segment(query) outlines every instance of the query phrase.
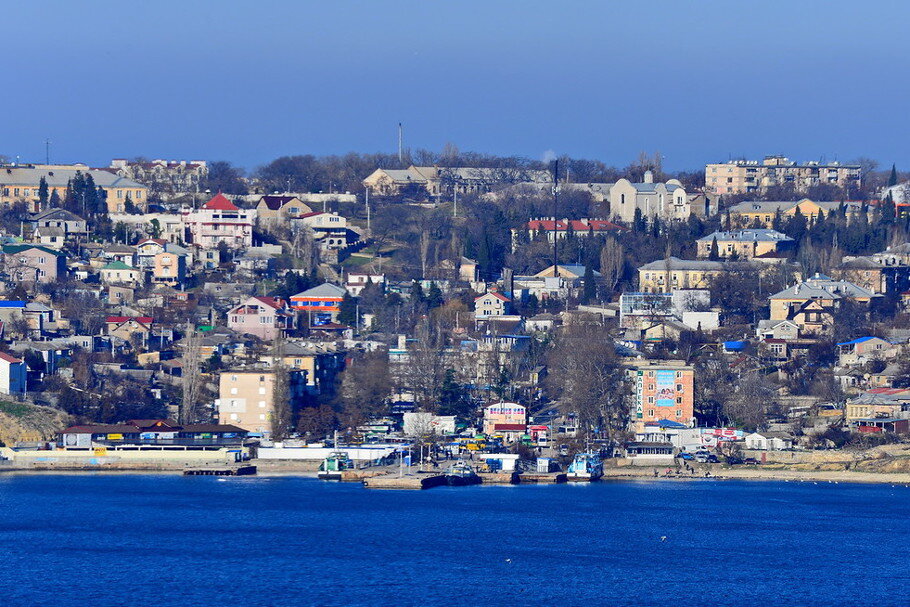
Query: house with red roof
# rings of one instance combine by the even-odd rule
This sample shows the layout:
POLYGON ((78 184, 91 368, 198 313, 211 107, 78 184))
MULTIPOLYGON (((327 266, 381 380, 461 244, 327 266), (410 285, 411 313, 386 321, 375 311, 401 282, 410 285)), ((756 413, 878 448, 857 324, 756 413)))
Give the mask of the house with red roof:
POLYGON ((12 395, 21 394, 25 394, 27 389, 27 374, 26 365, 24 361, 7 353, 0 352, 0 394, 12 395))
POLYGON ((270 341, 282 334, 294 329, 296 325, 296 315, 284 299, 268 297, 251 297, 228 311, 227 315, 229 328, 239 333, 253 335, 265 341, 270 341))
POLYGON ((184 224, 192 243, 204 249, 216 248, 222 243, 233 249, 245 248, 252 245, 252 230, 256 215, 255 210, 241 209, 220 192, 196 211, 184 213, 184 224))
POLYGON ((474 299, 475 313, 475 318, 482 319, 497 316, 503 316, 507 314, 511 304, 511 299, 503 294, 495 291, 491 291, 474 299))
POLYGON ((106 320, 107 334, 111 336, 115 336, 129 342, 134 335, 140 335, 145 342, 151 333, 154 321, 152 317, 140 316, 141 317, 118 316, 108 316, 106 320))

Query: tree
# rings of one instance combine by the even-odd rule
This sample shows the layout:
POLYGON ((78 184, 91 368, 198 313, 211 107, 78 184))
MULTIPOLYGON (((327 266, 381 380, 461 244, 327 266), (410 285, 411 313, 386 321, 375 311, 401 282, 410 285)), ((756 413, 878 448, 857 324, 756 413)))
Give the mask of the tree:
POLYGON ((547 385, 552 396, 559 401, 560 407, 566 412, 574 412, 578 417, 580 427, 586 432, 593 430, 608 438, 616 438, 625 428, 628 421, 627 385, 626 374, 617 357, 614 344, 606 328, 593 317, 580 319, 562 328, 557 335, 549 352, 547 385))
POLYGON ((230 162, 224 161, 215 161, 208 163, 208 172, 200 187, 204 190, 209 190, 212 192, 221 192, 229 194, 248 194, 248 189, 244 180, 242 170, 233 166, 230 162))
POLYGON ((896 164, 893 164, 887 184, 888 188, 894 186, 898 184, 898 175, 896 169, 896 164))
POLYGON ((271 436, 272 440, 280 441, 286 439, 293 426, 294 409, 291 402, 290 385, 290 373, 284 361, 284 340, 280 335, 274 339, 272 359, 273 377, 273 388, 272 395, 273 409, 271 423, 271 436))
POLYGON ((621 244, 613 237, 608 237, 605 242, 600 251, 600 272, 606 288, 611 295, 622 276, 625 258, 625 253, 621 244))
POLYGON ((712 261, 716 261, 720 259, 718 245, 716 236, 712 240, 709 254, 708 259, 712 261))
POLYGON ((346 291, 339 306, 339 312, 337 318, 338 322, 342 324, 354 327, 358 324, 357 311, 357 301, 346 291))
POLYGON ((200 402, 202 379, 200 375, 200 364, 201 360, 200 347, 200 338, 191 322, 187 322, 185 331, 183 357, 182 377, 183 391, 181 404, 178 417, 178 421, 182 424, 191 424, 198 422, 198 406, 200 402))
POLYGON ((391 389, 391 383, 387 353, 382 351, 354 353, 343 373, 339 397, 345 425, 352 426, 359 425, 384 412, 391 389))
POLYGON ((583 278, 583 291, 581 301, 581 303, 586 304, 596 299, 597 293, 597 289, 594 274, 593 264, 589 262, 586 266, 583 278))
POLYGON ((461 384, 457 381, 455 370, 450 368, 445 371, 444 377, 439 390, 439 415, 453 415, 462 420, 468 419, 473 412, 473 405, 466 387, 461 384))
POLYGON ((46 179, 42 176, 39 182, 38 194, 39 202, 40 207, 42 210, 47 208, 47 204, 49 200, 49 196, 48 185, 46 179))

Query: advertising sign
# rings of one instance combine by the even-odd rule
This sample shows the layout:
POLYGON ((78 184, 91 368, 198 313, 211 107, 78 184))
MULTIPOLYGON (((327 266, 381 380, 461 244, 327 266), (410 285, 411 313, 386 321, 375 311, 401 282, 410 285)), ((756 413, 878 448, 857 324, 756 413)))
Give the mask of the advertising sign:
POLYGON ((656 370, 656 396, 655 401, 657 407, 672 407, 676 406, 676 393, 675 386, 676 382, 675 371, 671 370, 656 370))

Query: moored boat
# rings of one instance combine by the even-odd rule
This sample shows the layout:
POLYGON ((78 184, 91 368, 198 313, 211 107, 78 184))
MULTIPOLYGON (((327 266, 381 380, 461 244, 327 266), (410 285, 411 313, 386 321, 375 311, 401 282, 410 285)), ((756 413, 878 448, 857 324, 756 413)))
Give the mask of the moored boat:
POLYGON ((316 476, 320 479, 327 480, 341 480, 343 470, 354 469, 354 463, 348 456, 346 452, 332 452, 323 461, 316 476))
POLYGON ((567 472, 567 481, 575 481, 584 482, 597 480, 603 476, 603 466, 602 462, 598 456, 590 453, 577 453, 567 472))
POLYGON ((451 486, 462 486, 479 484, 483 481, 470 465, 463 461, 458 461, 447 469, 444 474, 447 484, 451 486))

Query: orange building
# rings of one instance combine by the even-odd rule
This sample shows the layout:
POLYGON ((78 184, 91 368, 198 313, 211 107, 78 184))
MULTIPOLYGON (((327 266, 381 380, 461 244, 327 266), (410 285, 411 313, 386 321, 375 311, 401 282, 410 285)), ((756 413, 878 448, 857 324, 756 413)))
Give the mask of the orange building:
POLYGON ((669 361, 649 361, 634 368, 631 372, 634 381, 635 397, 635 410, 633 414, 633 422, 643 423, 664 420, 669 420, 684 424, 690 427, 694 426, 694 369, 679 362, 669 361))
POLYGON ((294 295, 290 299, 290 306, 301 311, 309 313, 310 319, 310 326, 318 326, 335 323, 340 309, 340 305, 346 292, 345 288, 329 283, 326 283, 294 295))

